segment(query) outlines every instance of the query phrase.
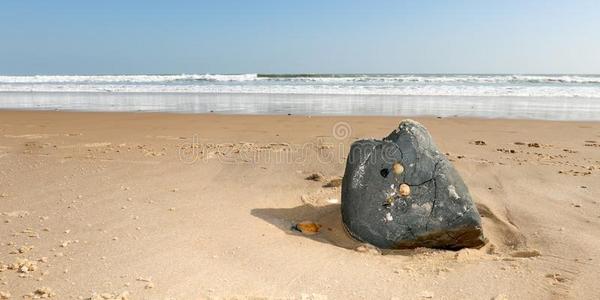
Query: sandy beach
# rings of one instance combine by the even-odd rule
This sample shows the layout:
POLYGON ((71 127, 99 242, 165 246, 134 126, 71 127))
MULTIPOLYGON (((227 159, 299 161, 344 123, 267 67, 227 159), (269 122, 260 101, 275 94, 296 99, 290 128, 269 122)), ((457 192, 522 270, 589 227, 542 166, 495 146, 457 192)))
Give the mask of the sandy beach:
POLYGON ((449 157, 467 183, 483 220, 484 232, 489 241, 483 248, 452 251, 426 249, 377 251, 349 238, 342 227, 340 213, 340 186, 325 187, 330 180, 342 177, 349 145, 357 139, 386 136, 404 118, 400 117, 358 117, 258 116, 162 114, 0 111, 0 300, 33 297, 63 299, 405 299, 592 299, 600 296, 600 240, 600 123, 452 118, 414 118, 429 129, 439 148, 449 157), (318 235, 305 235, 292 229, 295 223, 309 220, 323 225, 318 235), (323 174, 323 180, 305 180, 313 173, 323 174))

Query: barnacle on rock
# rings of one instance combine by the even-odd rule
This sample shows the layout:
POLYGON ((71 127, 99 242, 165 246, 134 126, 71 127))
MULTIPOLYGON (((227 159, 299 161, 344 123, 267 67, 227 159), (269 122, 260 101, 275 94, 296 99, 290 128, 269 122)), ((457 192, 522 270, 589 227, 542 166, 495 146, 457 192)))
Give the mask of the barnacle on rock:
POLYGON ((392 167, 392 170, 395 175, 399 175, 403 173, 404 172, 404 168, 402 164, 398 163, 394 163, 392 167))
POLYGON ((404 183, 399 186, 399 188, 398 193, 402 196, 404 197, 409 196, 411 192, 410 187, 410 186, 404 183))

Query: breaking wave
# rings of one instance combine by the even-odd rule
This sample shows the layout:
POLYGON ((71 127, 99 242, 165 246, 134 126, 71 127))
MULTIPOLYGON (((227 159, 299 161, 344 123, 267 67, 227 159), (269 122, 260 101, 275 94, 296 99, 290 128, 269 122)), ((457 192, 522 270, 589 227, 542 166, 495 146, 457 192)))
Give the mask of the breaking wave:
POLYGON ((389 95, 412 96, 508 96, 531 97, 577 97, 600 98, 600 75, 518 75, 430 74, 253 74, 190 74, 168 75, 46 75, 24 76, 0 76, 0 92, 116 92, 189 93, 308 94, 389 95))

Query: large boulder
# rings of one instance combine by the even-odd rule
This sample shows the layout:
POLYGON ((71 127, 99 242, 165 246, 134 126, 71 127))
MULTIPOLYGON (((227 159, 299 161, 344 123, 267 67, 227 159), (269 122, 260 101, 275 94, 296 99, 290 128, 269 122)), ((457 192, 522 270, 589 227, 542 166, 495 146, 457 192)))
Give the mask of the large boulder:
POLYGON ((359 140, 352 144, 348 158, 342 185, 342 218, 347 230, 354 238, 381 248, 392 249, 423 247, 450 249, 459 249, 467 247, 480 247, 485 244, 480 217, 467 188, 460 176, 445 156, 439 152, 430 135, 424 126, 412 120, 403 120, 395 131, 382 140, 359 140))

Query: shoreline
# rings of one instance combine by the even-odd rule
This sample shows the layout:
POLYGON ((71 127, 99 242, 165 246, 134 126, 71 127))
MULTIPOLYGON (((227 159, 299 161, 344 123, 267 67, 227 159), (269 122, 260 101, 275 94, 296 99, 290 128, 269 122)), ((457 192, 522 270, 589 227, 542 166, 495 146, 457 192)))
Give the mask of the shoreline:
POLYGON ((29 93, 14 93, 0 92, 0 109, 53 110, 113 112, 118 111, 138 112, 201 113, 251 114, 268 115, 283 114, 336 116, 341 115, 394 116, 423 116, 495 118, 514 119, 600 121, 600 98, 560 98, 526 97, 432 96, 354 95, 264 94, 199 94, 177 93, 64 93, 60 92, 44 93, 33 92, 29 93))
POLYGON ((400 121, 404 119, 427 120, 456 120, 492 122, 521 122, 525 123, 529 122, 536 123, 542 122, 555 123, 564 123, 568 124, 579 123, 589 125, 598 124, 600 120, 552 120, 538 119, 516 118, 504 118, 460 116, 444 116, 426 115, 406 116, 400 115, 396 116, 390 115, 341 115, 337 114, 331 115, 316 115, 279 113, 267 114, 239 113, 217 112, 196 113, 190 112, 149 111, 98 111, 76 110, 40 109, 16 109, 0 108, 0 115, 4 114, 19 113, 26 114, 30 113, 49 114, 71 114, 75 115, 80 114, 125 116, 130 115, 134 116, 165 117, 169 116, 196 117, 220 117, 263 118, 275 118, 279 117, 286 118, 295 118, 338 119, 342 120, 347 119, 391 119, 400 121))

